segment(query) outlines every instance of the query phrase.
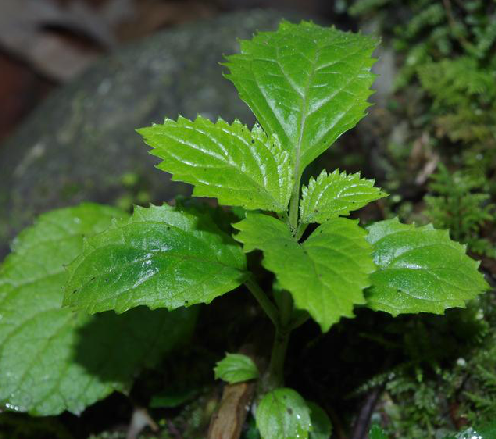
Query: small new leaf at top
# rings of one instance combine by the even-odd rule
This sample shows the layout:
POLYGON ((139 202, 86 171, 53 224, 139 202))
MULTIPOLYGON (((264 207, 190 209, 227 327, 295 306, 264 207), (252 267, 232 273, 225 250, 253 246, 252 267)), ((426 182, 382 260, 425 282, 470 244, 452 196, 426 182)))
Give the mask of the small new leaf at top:
POLYGON ((220 119, 215 123, 200 117, 193 121, 180 117, 177 121, 166 119, 162 125, 156 125, 138 130, 152 150, 150 153, 164 160, 157 167, 172 174, 174 180, 182 181, 194 185, 194 196, 216 197, 221 204, 239 206, 249 209, 259 209, 275 212, 284 212, 288 204, 293 184, 292 169, 288 152, 283 150, 276 135, 267 136, 257 124, 251 131, 238 121, 230 124, 220 119))
POLYGON ((329 175, 323 170, 317 179, 311 178, 307 186, 302 188, 302 200, 300 206, 300 221, 304 224, 315 222, 322 223, 332 218, 347 215, 352 211, 359 209, 371 202, 388 195, 379 188, 374 186, 374 180, 370 180, 361 178, 360 173, 350 174, 336 170, 329 175))
POLYGON ((276 134, 284 147, 290 154, 295 172, 295 178, 299 178, 306 166, 322 153, 343 133, 356 125, 365 114, 374 77, 370 70, 375 61, 371 56, 377 44, 378 40, 359 34, 342 32, 334 28, 321 27, 309 22, 294 24, 283 21, 276 32, 260 32, 251 40, 240 41, 241 53, 229 56, 225 64, 231 72, 225 76, 234 83, 241 97, 255 114, 260 124, 268 134, 276 134))

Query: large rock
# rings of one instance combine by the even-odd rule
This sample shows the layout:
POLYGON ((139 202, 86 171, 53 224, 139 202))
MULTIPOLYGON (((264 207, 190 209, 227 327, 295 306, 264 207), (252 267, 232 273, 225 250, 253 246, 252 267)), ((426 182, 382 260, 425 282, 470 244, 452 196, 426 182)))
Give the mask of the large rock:
POLYGON ((179 113, 191 119, 198 114, 214 119, 219 115, 229 121, 237 118, 249 124, 254 121, 246 105, 240 101, 232 84, 222 77, 223 68, 219 65, 224 55, 238 51, 237 38, 250 38, 254 31, 275 28, 281 17, 280 13, 265 11, 254 11, 222 16, 213 20, 198 22, 163 32, 119 50, 111 56, 97 63, 78 79, 58 91, 37 108, 16 134, 0 147, 0 261, 8 250, 8 242, 25 226, 31 223, 37 214, 54 208, 89 201, 112 203, 136 189, 123 186, 123 180, 136 180, 136 184, 148 192, 151 201, 160 202, 186 191, 186 187, 170 181, 166 174, 154 168, 155 159, 146 153, 148 149, 134 130, 139 127, 162 121, 164 117, 175 118, 179 113))

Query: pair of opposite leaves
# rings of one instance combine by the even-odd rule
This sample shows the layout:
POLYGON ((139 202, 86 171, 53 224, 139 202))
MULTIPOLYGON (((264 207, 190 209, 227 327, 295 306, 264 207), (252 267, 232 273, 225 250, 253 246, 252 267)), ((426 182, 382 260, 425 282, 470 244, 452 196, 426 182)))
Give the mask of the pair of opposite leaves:
MULTIPOLYGON (((241 42, 241 53, 228 57, 229 78, 237 88, 241 97, 252 109, 263 129, 257 126, 252 131, 236 121, 231 125, 222 120, 214 123, 200 117, 193 121, 181 118, 140 130, 155 155, 164 160, 157 167, 172 174, 174 179, 194 184, 194 195, 217 197, 220 203, 273 212, 284 215, 294 188, 306 166, 363 117, 374 76, 369 70, 375 61, 371 55, 377 43, 374 39, 357 34, 346 33, 305 23, 298 25, 283 22, 277 32, 260 33, 251 40, 241 42)), ((368 180, 336 171, 330 174, 324 173, 303 188, 299 216, 300 227, 316 222, 321 224, 303 244, 297 242, 284 222, 260 213, 248 213, 243 221, 233 226, 241 232, 235 238, 244 244, 245 253, 258 248, 264 252, 264 266, 276 274, 280 285, 292 293, 297 307, 307 310, 325 331, 342 316, 352 317, 354 305, 368 303, 372 308, 398 314, 404 312, 443 312, 447 307, 460 306, 487 287, 477 269, 477 264, 465 256, 463 247, 449 240, 447 232, 434 230, 429 226, 417 229, 392 221, 375 224, 369 231, 369 237, 355 222, 341 217, 385 195, 368 180), (363 290, 370 286, 368 301, 363 297, 363 290)))

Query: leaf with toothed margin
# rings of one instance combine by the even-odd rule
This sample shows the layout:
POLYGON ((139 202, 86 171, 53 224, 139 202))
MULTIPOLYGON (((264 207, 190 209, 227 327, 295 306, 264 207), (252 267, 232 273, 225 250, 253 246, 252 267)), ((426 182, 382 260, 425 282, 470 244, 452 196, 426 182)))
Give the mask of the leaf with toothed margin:
POLYGON ((304 21, 296 25, 283 20, 276 32, 259 32, 250 40, 240 41, 241 53, 229 56, 225 64, 231 72, 225 76, 234 83, 241 97, 249 106, 266 132, 277 135, 283 146, 290 154, 295 171, 295 178, 299 178, 306 166, 322 153, 343 133, 356 125, 369 105, 367 101, 374 78, 370 70, 375 61, 371 56, 378 42, 375 38, 355 33, 343 32, 333 28, 320 26, 304 21))
POLYGON ((117 209, 91 204, 84 204, 77 207, 57 210, 40 216, 36 223, 22 232, 13 244, 13 250, 0 268, 0 401, 7 410, 26 411, 36 415, 55 415, 67 410, 77 414, 87 406, 117 390, 126 391, 137 373, 145 366, 152 366, 168 351, 187 338, 194 326, 196 310, 189 308, 170 313, 164 310, 151 311, 143 307, 119 316, 114 313, 106 313, 93 317, 73 312, 61 306, 64 285, 67 279, 65 267, 82 251, 84 235, 88 236, 103 231, 110 225, 111 219, 126 216, 117 209))
POLYGON ((336 170, 329 175, 323 170, 317 179, 311 178, 307 186, 302 188, 302 198, 300 206, 300 219, 301 223, 306 224, 314 222, 322 223, 332 218, 339 216, 347 215, 352 211, 362 208, 369 203, 387 195, 378 188, 374 186, 374 180, 370 180, 361 178, 360 173, 350 174, 336 170))
POLYGON ((383 311, 394 314, 427 312, 441 314, 448 308, 465 306, 466 302, 474 298, 489 287, 478 269, 479 263, 468 257, 465 253, 466 247, 450 239, 448 231, 435 229, 430 225, 419 227, 400 223, 397 218, 379 222, 368 228, 369 234, 367 239, 374 247, 374 261, 378 268, 371 276, 372 285, 366 295, 368 306, 375 310, 383 311))
POLYGON ((220 119, 215 123, 199 116, 196 120, 192 121, 181 117, 176 121, 166 119, 162 125, 156 125, 138 130, 145 140, 153 149, 150 153, 164 160, 157 167, 172 174, 174 179, 195 185, 193 195, 198 196, 216 197, 221 204, 239 206, 249 209, 259 209, 276 212, 286 211, 293 185, 292 168, 288 153, 284 151, 275 135, 268 137, 257 124, 251 131, 237 120, 230 124, 220 119))
POLYGON ((185 305, 211 302, 215 298, 236 288, 245 280, 246 259, 240 248, 230 237, 219 230, 208 216, 178 211, 167 205, 144 208, 137 207, 129 220, 117 222, 106 231, 87 240, 82 253, 69 267, 70 278, 66 288, 64 304, 91 313, 113 310, 119 313, 139 305, 146 305, 152 309, 159 308, 175 309, 185 305))
POLYGON ((215 379, 221 379, 231 384, 252 380, 257 378, 259 374, 257 367, 251 358, 242 354, 235 354, 227 353, 223 359, 217 363, 214 369, 215 379))
POLYGON ((262 439, 308 439, 312 427, 311 420, 311 412, 306 402, 297 392, 292 389, 286 388, 278 388, 268 393, 263 397, 256 410, 255 417, 258 430, 259 429, 262 439))
POLYGON ((364 304, 363 289, 370 285, 368 276, 375 268, 371 258, 372 249, 365 239, 366 233, 357 223, 358 221, 342 218, 331 219, 319 227, 301 244, 296 241, 285 223, 270 216, 256 213, 248 213, 246 219, 232 226, 240 231, 234 238, 243 243, 245 253, 258 249, 264 252, 263 266, 275 274, 281 288, 290 292, 294 299, 296 307, 307 311, 325 332, 342 317, 353 317, 353 305, 364 304))

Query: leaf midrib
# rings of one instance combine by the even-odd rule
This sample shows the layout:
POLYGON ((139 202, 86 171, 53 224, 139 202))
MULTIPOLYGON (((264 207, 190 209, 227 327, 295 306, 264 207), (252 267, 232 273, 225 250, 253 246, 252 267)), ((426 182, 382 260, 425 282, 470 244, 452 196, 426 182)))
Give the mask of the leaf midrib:
MULTIPOLYGON (((212 156, 215 158, 221 163, 216 166, 209 165, 208 168, 213 169, 227 168, 241 173, 247 180, 252 182, 253 185, 264 193, 266 198, 272 202, 272 205, 278 209, 284 210, 285 207, 281 205, 280 201, 273 196, 266 186, 266 175, 262 173, 262 182, 257 181, 253 176, 248 173, 242 171, 236 163, 231 161, 231 158, 212 156)), ((215 185, 210 182, 206 182, 198 179, 198 176, 194 173, 182 171, 184 172, 174 172, 172 176, 176 175, 178 179, 182 176, 186 176, 194 178, 202 185, 209 187, 215 187, 224 189, 230 191, 234 191, 243 192, 243 189, 238 187, 232 188, 222 185, 215 185)), ((167 137, 181 145, 189 147, 204 154, 209 155, 206 151, 197 149, 191 144, 186 142, 185 140, 167 133, 160 133, 165 137, 167 137)), ((177 161, 182 162, 182 159, 179 158, 168 149, 160 147, 155 147, 153 148, 171 156, 177 161)), ((206 167, 203 165, 198 165, 187 162, 188 166, 194 167, 206 167)), ((201 130, 201 133, 205 135, 212 141, 214 141, 212 137, 201 130)), ((274 157, 276 168, 279 166, 274 157)), ((240 140, 241 140, 238 136, 230 135, 240 140)), ((251 155, 253 156, 253 152, 250 148, 251 155)), ((246 143, 243 139, 242 142, 246 144, 246 143)), ((249 191, 249 189, 245 189, 245 191, 249 191)))
MULTIPOLYGON (((295 160, 293 174, 296 180, 295 182, 295 186, 299 185, 299 176, 301 153, 301 149, 308 110, 308 97, 310 85, 316 70, 315 66, 320 56, 320 48, 317 46, 312 62, 310 71, 303 89, 303 93, 297 88, 293 84, 289 79, 283 68, 281 63, 279 63, 282 72, 291 86, 301 98, 300 109, 300 119, 298 123, 299 135, 296 146, 295 155, 295 160)), ((276 50, 277 58, 280 59, 279 46, 276 46, 276 50)))

